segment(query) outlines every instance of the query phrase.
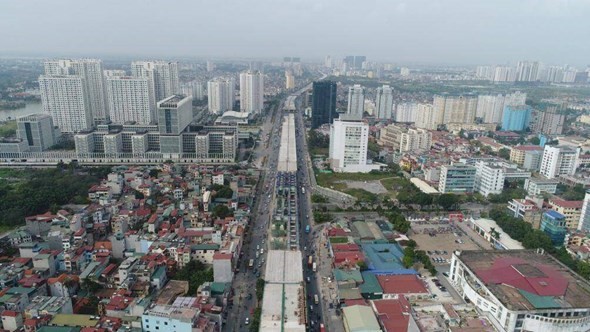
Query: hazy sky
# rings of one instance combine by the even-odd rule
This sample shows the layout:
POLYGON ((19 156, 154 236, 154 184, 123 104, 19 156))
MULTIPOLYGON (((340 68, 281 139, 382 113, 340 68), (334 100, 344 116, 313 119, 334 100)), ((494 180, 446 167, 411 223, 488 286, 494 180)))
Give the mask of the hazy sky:
POLYGON ((0 55, 82 56, 121 55, 135 56, 266 57, 299 56, 303 58, 323 58, 326 54, 339 58, 345 54, 366 55, 369 60, 385 60, 402 63, 500 64, 525 59, 540 60, 547 63, 585 66, 590 63, 590 0, 288 0, 166 0, 96 0, 92 1, 70 0, 0 0, 0 55))

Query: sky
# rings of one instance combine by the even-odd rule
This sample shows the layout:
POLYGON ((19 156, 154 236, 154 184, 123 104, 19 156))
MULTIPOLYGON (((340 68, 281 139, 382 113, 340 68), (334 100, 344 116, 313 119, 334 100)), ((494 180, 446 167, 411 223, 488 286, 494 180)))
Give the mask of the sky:
POLYGON ((538 60, 548 64, 569 64, 584 68, 590 64, 590 0, 277 0, 60 0, 0 0, 0 55, 69 56, 193 57, 228 58, 276 58, 286 56, 300 56, 302 60, 323 59, 327 54, 337 59, 347 55, 366 55, 369 60, 407 63, 472 65, 481 64, 513 64, 519 60, 538 60))

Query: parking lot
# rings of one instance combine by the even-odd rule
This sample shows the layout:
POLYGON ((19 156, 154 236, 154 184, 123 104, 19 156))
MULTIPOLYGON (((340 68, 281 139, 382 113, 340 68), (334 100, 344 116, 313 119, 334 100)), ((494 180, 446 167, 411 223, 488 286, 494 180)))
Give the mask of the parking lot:
POLYGON ((459 229, 448 224, 430 223, 413 223, 412 228, 413 234, 409 237, 415 241, 419 250, 424 250, 432 260, 435 266, 449 264, 453 250, 480 250, 482 249, 459 229))

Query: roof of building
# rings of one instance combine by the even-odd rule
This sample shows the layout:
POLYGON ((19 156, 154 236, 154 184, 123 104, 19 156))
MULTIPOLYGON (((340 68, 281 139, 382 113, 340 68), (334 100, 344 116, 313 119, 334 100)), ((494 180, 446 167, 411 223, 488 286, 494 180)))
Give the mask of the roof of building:
POLYGON ((388 332, 404 332, 408 330, 408 326, 411 314, 411 308, 410 304, 404 296, 400 296, 396 299, 378 300, 371 301, 379 319, 384 327, 384 330, 388 332))
POLYGON ((81 327, 75 327, 47 326, 42 326, 35 331, 40 332, 77 332, 81 331, 81 327))
POLYGON ((92 315, 72 314, 56 314, 51 321, 51 325, 63 326, 80 327, 93 327, 97 325, 98 321, 94 319, 92 315))
POLYGON ((543 150, 543 147, 535 145, 519 145, 511 148, 517 150, 522 151, 539 151, 543 150))
POLYGON ((342 308, 344 318, 345 326, 348 327, 347 331, 354 332, 361 332, 381 331, 379 324, 371 308, 367 306, 357 305, 342 308))
POLYGON ((333 271, 334 277, 336 281, 347 281, 352 280, 356 282, 362 282, 363 280, 362 276, 360 271, 356 270, 348 270, 336 269, 334 270, 333 271))
POLYGON ((482 229, 487 233, 490 233, 493 228, 499 235, 499 239, 495 239, 508 249, 524 249, 521 242, 513 239, 506 233, 502 229, 494 220, 490 219, 482 218, 477 219, 471 219, 471 222, 476 225, 482 229))
POLYGON ((376 277, 372 272, 368 271, 363 271, 361 274, 363 278, 363 284, 360 285, 359 288, 362 294, 382 294, 383 290, 376 277))
POLYGON ((505 306, 512 310, 530 310, 537 307, 544 308, 551 305, 560 308, 590 308, 590 283, 563 265, 550 255, 539 253, 532 250, 502 250, 500 251, 466 251, 460 252, 458 259, 464 263, 488 288, 505 306))
POLYGON ((549 210, 545 212, 545 214, 555 219, 564 219, 565 217, 564 215, 556 211, 552 210, 549 210))
POLYGON ((553 198, 549 200, 550 204, 563 208, 574 209, 581 209, 584 201, 570 201, 558 198, 553 198))
POLYGON ((405 270, 406 274, 416 273, 415 271, 406 269, 404 267, 401 260, 403 256, 403 252, 400 246, 394 243, 385 243, 381 244, 363 244, 362 247, 364 253, 367 258, 367 264, 370 270, 373 270, 377 272, 385 272, 383 273, 405 270))
POLYGON ((428 291, 425 286, 423 281, 419 279, 416 275, 378 275, 377 278, 385 294, 428 294, 428 291))

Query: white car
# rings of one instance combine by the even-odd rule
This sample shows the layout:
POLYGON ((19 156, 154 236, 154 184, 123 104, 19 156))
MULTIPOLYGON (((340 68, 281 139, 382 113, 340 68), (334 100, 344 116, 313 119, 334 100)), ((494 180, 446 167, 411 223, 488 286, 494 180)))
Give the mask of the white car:
POLYGON ((248 325, 249 323, 249 317, 246 317, 245 321, 245 325, 248 325))

